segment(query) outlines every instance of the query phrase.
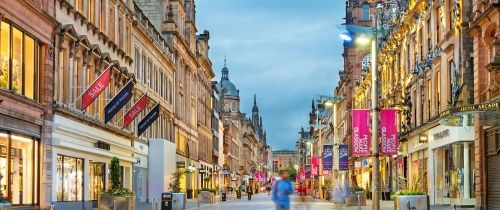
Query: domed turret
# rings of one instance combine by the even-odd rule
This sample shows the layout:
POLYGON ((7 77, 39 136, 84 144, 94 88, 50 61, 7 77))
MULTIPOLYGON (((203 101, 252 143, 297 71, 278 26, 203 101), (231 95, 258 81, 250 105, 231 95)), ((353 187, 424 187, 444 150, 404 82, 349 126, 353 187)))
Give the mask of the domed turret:
POLYGON ((234 84, 230 81, 228 76, 229 70, 227 67, 226 62, 226 58, 224 61, 224 66, 222 69, 221 87, 223 91, 223 94, 227 96, 235 96, 239 97, 239 91, 234 84))

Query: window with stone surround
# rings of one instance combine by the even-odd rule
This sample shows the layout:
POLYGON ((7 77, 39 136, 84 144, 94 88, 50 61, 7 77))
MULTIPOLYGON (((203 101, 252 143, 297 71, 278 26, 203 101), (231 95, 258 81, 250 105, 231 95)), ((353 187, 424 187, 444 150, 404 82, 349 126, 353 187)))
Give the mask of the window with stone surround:
POLYGON ((2 21, 0 24, 0 61, 2 62, 0 68, 0 88, 4 89, 8 89, 20 95, 23 95, 30 99, 36 100, 38 96, 38 67, 37 63, 39 58, 38 47, 36 40, 13 24, 7 21, 2 21))

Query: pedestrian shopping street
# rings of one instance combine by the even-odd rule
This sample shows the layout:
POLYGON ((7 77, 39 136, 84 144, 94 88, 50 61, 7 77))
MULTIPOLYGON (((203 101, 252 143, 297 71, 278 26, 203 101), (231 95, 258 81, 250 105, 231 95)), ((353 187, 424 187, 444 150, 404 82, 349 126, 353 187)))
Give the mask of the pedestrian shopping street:
MULTIPOLYGON (((254 195, 250 201, 244 195, 241 199, 237 199, 233 196, 228 197, 228 201, 224 202, 219 202, 212 204, 200 203, 198 208, 197 200, 189 200, 186 209, 201 210, 249 210, 250 207, 253 210, 275 210, 274 204, 271 199, 271 196, 265 193, 259 193, 261 194, 254 195)), ((299 196, 292 196, 291 210, 358 210, 358 206, 347 207, 342 204, 334 204, 326 200, 314 199, 311 197, 307 197, 308 203, 301 203, 299 196)), ((394 206, 393 201, 383 201, 381 204, 381 210, 393 210, 394 206)), ((431 210, 449 210, 451 206, 431 206, 431 210)), ((152 210, 151 205, 138 205, 136 210, 152 210)), ((369 200, 366 206, 361 206, 361 210, 366 210, 371 209, 371 203, 369 200)), ((173 210, 176 209, 174 204, 173 210)), ((464 208, 464 210, 468 210, 470 209, 464 208)))

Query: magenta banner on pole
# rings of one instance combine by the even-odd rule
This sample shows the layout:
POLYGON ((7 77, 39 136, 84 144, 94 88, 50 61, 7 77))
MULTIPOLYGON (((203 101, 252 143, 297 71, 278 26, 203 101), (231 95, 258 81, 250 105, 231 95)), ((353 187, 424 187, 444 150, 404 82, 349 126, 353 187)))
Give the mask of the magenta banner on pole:
POLYGON ((380 154, 386 156, 392 156, 398 154, 398 142, 397 119, 397 110, 393 109, 384 109, 380 111, 380 131, 381 135, 380 154))
POLYGON ((318 174, 318 157, 316 156, 312 156, 311 163, 312 167, 311 165, 311 174, 312 178, 314 176, 318 176, 319 172, 318 174))
POLYGON ((353 129, 352 136, 352 156, 370 156, 370 110, 352 110, 353 129))

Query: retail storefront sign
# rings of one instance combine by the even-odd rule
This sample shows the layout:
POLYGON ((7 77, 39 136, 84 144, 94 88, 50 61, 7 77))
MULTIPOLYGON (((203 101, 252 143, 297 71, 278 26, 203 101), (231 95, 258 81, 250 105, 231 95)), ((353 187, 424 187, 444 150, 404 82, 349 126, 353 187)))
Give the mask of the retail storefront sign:
POLYGON ((450 135, 450 130, 448 129, 446 129, 442 131, 437 133, 433 134, 433 138, 434 140, 438 140, 448 136, 450 135))

